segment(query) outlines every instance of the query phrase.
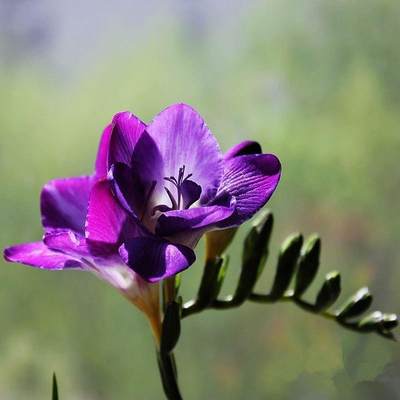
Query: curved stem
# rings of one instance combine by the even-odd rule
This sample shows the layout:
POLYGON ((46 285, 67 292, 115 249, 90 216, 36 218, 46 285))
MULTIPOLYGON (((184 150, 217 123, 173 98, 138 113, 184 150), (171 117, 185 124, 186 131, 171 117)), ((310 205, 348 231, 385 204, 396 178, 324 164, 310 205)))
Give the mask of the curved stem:
MULTIPOLYGON (((266 304, 271 304, 281 302, 292 302, 304 310, 321 316, 324 318, 335 321, 342 326, 347 329, 361 333, 365 333, 369 331, 359 329, 358 323, 340 319, 335 312, 323 311, 320 310, 313 304, 304 300, 294 296, 293 291, 289 290, 281 298, 276 298, 268 294, 251 293, 248 298, 251 302, 266 304)), ((223 310, 235 308, 241 305, 235 301, 233 296, 228 296, 223 299, 215 299, 209 307, 217 310, 223 310)), ((196 307, 193 300, 184 303, 182 310, 182 318, 195 314, 203 310, 196 307)), ((385 337, 392 338, 390 335, 383 334, 385 337)), ((382 333, 378 333, 382 335, 382 333)))

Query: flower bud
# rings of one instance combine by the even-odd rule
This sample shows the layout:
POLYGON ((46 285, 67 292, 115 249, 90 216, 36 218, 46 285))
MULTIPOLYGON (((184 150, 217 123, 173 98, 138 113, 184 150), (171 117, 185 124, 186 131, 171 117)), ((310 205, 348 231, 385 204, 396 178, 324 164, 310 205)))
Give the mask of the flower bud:
POLYGON ((206 233, 206 261, 213 260, 222 255, 231 242, 238 228, 234 227, 233 228, 229 228, 222 230, 217 230, 206 233))

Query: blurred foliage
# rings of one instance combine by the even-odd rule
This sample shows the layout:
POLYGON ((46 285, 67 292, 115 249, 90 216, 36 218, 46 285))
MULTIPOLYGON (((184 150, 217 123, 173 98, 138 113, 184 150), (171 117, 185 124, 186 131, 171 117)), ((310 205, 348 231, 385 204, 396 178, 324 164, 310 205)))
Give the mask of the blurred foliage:
MULTIPOLYGON (((38 198, 41 187, 50 178, 90 173, 100 133, 115 112, 126 108, 147 120, 167 105, 181 100, 194 106, 204 117, 224 149, 244 138, 260 140, 265 151, 277 153, 284 164, 281 185, 269 205, 276 217, 272 254, 276 254, 277 244, 290 232, 301 229, 306 235, 317 230, 325 243, 320 267, 325 273, 335 268, 341 272, 349 295, 359 287, 367 284, 376 295, 376 307, 400 312, 398 235, 399 231, 400 169, 398 165, 400 113, 400 53, 398 49, 400 5, 396 0, 359 0, 330 2, 321 0, 250 2, 236 27, 229 35, 205 29, 199 36, 188 35, 188 27, 172 14, 158 20, 158 30, 146 33, 140 46, 122 49, 105 44, 97 65, 81 70, 77 79, 65 81, 60 73, 28 61, 17 68, 4 67, 0 74, 1 246, 41 238, 38 198)), ((51 372, 56 371, 65 397, 76 399, 160 399, 161 391, 151 335, 142 316, 121 296, 89 274, 75 272, 44 272, 2 262, 0 272, 0 319, 1 323, 0 358, 0 398, 5 399, 42 399, 49 393, 51 372)), ((180 367, 180 384, 188 399, 253 399, 400 398, 400 348, 378 337, 353 334, 284 304, 268 307, 248 303, 236 312, 209 312, 184 322, 177 357, 180 367)), ((199 262, 182 276, 182 293, 186 299, 193 296, 201 276, 202 246, 198 246, 199 262)), ((238 259, 244 232, 240 231, 230 249, 232 257, 227 282, 233 285, 240 269, 233 260, 238 259)), ((271 285, 273 269, 268 264, 261 285, 271 285)), ((221 24, 229 23, 229 13, 221 24)))

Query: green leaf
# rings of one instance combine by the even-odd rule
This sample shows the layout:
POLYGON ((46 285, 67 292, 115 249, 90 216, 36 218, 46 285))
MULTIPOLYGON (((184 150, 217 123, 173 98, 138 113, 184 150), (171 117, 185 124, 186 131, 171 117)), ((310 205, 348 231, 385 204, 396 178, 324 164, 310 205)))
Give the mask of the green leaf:
POLYGON ((308 240, 305 245, 299 260, 294 292, 295 297, 300 297, 307 289, 313 281, 318 271, 320 254, 321 244, 320 238, 316 235, 312 235, 308 240))
POLYGON ((170 353, 176 345, 178 341, 180 335, 181 327, 181 318, 180 314, 181 310, 181 306, 178 302, 174 301, 167 304, 163 322, 162 325, 162 331, 160 347, 160 351, 161 355, 170 353))
POLYGON ((56 375, 57 374, 53 373, 52 384, 52 400, 59 400, 58 391, 58 387, 56 375))
POLYGON ((242 258, 241 272, 236 290, 234 295, 232 301, 238 305, 244 302, 248 298, 264 268, 267 256, 268 256, 268 247, 273 225, 273 218, 272 214, 268 212, 263 214, 261 218, 255 223, 245 239, 242 258))
POLYGON ((325 310, 335 303, 339 296, 341 292, 341 277, 338 271, 334 271, 327 274, 323 285, 317 295, 315 305, 318 310, 321 311, 325 310))
POLYGON ((271 298, 276 300, 283 296, 285 292, 288 288, 292 279, 299 256, 303 240, 302 235, 297 233, 289 236, 284 242, 281 248, 278 260, 277 270, 272 287, 270 295, 271 298))
POLYGON ((337 318, 343 320, 355 317, 363 313, 368 310, 372 302, 372 296, 369 291, 367 287, 362 288, 354 295, 349 299, 337 314, 337 318))

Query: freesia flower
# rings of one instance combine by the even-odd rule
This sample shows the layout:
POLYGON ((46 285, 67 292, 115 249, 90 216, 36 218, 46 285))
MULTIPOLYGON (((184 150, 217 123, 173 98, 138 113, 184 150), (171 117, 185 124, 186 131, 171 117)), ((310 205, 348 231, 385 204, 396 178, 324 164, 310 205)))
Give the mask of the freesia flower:
POLYGON ((93 175, 89 176, 53 180, 44 186, 41 196, 41 210, 44 236, 42 241, 18 245, 6 249, 4 253, 6 260, 49 270, 80 269, 92 272, 118 289, 147 314, 158 319, 158 287, 154 283, 183 271, 195 262, 194 248, 203 234, 211 231, 236 227, 253 216, 271 197, 280 179, 280 163, 276 156, 262 153, 256 142, 242 142, 223 156, 216 140, 199 114, 186 104, 177 104, 164 109, 148 126, 129 112, 118 113, 106 128, 101 139, 93 175))
POLYGON ((254 142, 245 142, 231 149, 224 157, 214 137, 198 113, 186 104, 178 104, 169 107, 163 111, 147 126, 136 117, 128 113, 119 114, 113 118, 113 128, 108 140, 104 140, 104 147, 109 149, 108 163, 104 169, 108 174, 118 201, 138 228, 137 235, 124 242, 119 251, 123 261, 146 280, 154 282, 180 272, 192 264, 195 259, 194 248, 202 235, 208 231, 236 227, 254 215, 269 199, 277 186, 280 176, 280 162, 273 154, 258 154, 259 145, 254 142))

